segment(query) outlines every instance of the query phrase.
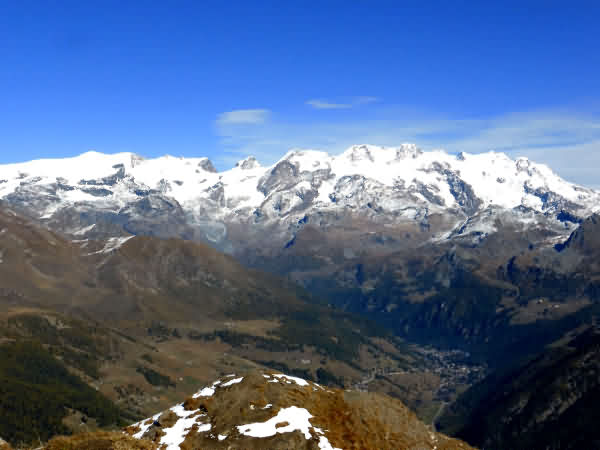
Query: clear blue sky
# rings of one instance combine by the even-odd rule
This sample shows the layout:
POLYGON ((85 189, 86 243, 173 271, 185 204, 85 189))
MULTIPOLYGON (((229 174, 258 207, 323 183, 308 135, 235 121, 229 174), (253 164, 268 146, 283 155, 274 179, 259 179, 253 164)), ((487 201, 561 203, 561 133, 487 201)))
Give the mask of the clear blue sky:
MULTIPOLYGON (((269 162, 292 147, 314 146, 334 152, 351 143, 395 144, 410 140, 427 147, 443 146, 451 150, 484 151, 490 148, 529 154, 558 168, 567 149, 587 155, 600 153, 600 3, 596 1, 427 1, 194 1, 36 1, 0 0, 0 163, 44 157, 74 155, 93 148, 103 152, 133 151, 149 157, 163 154, 209 156, 223 168, 248 151, 269 162)), ((595 185, 592 173, 581 182, 595 185)), ((580 170, 574 166, 570 179, 576 178, 580 170)))

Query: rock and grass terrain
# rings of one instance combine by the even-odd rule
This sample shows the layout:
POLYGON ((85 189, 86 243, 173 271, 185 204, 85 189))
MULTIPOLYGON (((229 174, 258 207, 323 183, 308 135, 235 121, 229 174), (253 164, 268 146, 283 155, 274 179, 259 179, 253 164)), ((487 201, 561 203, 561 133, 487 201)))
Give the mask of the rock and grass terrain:
MULTIPOLYGON (((193 394, 199 387, 228 374, 275 370, 329 387, 392 397, 405 403, 426 425, 485 449, 578 448, 598 441, 591 424, 597 416, 595 351, 600 310, 600 193, 562 180, 546 166, 496 153, 476 155, 423 152, 411 144, 395 148, 355 146, 335 157, 316 151, 292 151, 268 168, 249 157, 227 172, 217 172, 208 159, 161 158, 149 161, 132 154, 104 155, 93 152, 67 159, 0 166, 0 375, 7 390, 4 426, 0 435, 14 445, 44 443, 55 434, 109 432, 157 413, 193 394), (31 401, 21 404, 9 392, 27 392, 31 401)), ((75 439, 112 440, 115 435, 86 434, 75 439)))
POLYGON ((205 449, 225 449, 230 448, 261 449, 265 448, 280 449, 290 448, 323 449, 354 448, 402 449, 470 449, 467 444, 432 431, 401 403, 388 397, 376 394, 328 388, 316 383, 278 373, 254 371, 238 377, 234 373, 214 382, 182 403, 128 428, 127 432, 137 438, 151 440, 162 448, 205 449))
MULTIPOLYGON (((241 373, 262 368, 280 370, 332 387, 354 387, 358 390, 371 389, 369 377, 373 367, 390 374, 412 374, 416 380, 433 364, 420 349, 394 336, 390 331, 366 319, 330 307, 296 286, 276 277, 244 268, 230 257, 200 243, 137 236, 113 249, 111 242, 92 242, 84 248, 7 210, 1 216, 3 259, 0 269, 3 284, 1 300, 3 307, 0 317, 0 375, 3 381, 2 436, 14 445, 32 445, 49 440, 54 435, 119 429, 127 424, 159 411, 197 390, 199 385, 231 372, 241 373)), ((401 397, 412 383, 385 382, 380 391, 401 397)))

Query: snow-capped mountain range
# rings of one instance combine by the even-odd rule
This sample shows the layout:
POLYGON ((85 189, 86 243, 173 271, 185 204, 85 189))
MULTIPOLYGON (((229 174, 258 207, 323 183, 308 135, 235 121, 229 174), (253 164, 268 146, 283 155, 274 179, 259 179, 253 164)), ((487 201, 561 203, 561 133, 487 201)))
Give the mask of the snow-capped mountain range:
POLYGON ((307 222, 324 228, 343 217, 360 218, 388 228, 398 224, 417 223, 431 231, 433 239, 447 239, 466 232, 488 233, 494 231, 496 219, 508 215, 514 223, 526 228, 540 224, 568 234, 580 220, 600 209, 600 193, 563 180, 548 167, 523 158, 514 160, 502 153, 462 154, 455 155, 440 151, 424 152, 411 143, 396 147, 354 146, 337 156, 314 150, 292 150, 272 166, 262 167, 253 156, 243 160, 230 170, 218 173, 207 158, 182 158, 167 156, 148 160, 132 153, 106 154, 88 152, 74 158, 41 160, 0 166, 0 199, 53 227, 81 239, 88 237, 113 237, 125 234, 149 234, 207 240, 231 252, 231 237, 241 229, 264 230, 286 242, 307 222))

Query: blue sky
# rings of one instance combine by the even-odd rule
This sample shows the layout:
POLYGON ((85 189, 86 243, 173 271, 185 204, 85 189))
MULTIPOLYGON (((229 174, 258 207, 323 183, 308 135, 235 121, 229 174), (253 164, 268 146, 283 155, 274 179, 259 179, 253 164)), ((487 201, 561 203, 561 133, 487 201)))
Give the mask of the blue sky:
POLYGON ((221 170, 250 153, 269 164, 293 147, 318 148, 335 153, 354 143, 390 145, 413 141, 423 147, 474 152, 499 150, 545 162, 566 178, 591 186, 600 186, 600 51, 600 2, 528 1, 513 2, 445 1, 209 1, 138 2, 130 1, 7 1, 0 2, 0 163, 79 154, 91 148, 105 152, 132 151, 148 157, 169 154, 180 156, 209 156, 221 170))

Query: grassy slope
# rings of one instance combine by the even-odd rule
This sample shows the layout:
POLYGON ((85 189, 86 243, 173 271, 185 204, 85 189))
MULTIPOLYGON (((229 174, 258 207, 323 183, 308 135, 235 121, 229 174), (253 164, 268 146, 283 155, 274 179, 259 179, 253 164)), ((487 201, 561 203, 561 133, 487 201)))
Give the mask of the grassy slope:
POLYGON ((95 418, 100 426, 122 425, 126 419, 113 403, 70 372, 40 344, 35 342, 6 343, 0 347, 0 410, 0 434, 7 440, 14 443, 27 443, 47 439, 58 433, 67 433, 71 431, 61 422, 69 413, 68 409, 80 411, 89 417, 95 418))
MULTIPOLYGON (((63 369, 99 390, 131 414, 137 415, 159 410, 221 374, 266 365, 282 365, 316 379, 350 383, 364 377, 364 372, 381 363, 405 366, 412 353, 385 331, 351 315, 335 311, 317 302, 309 303, 307 292, 276 277, 247 269, 229 257, 199 243, 136 237, 115 252, 90 254, 103 246, 92 242, 81 248, 18 217, 0 212, 0 244, 4 250, 0 273, 0 338, 18 342, 36 340, 44 343, 43 351, 53 355, 63 369), (386 345, 376 344, 371 337, 386 341, 386 345)), ((53 392, 38 392, 56 415, 55 423, 43 425, 49 430, 42 438, 61 430, 62 405, 70 390, 53 396, 53 392)), ((23 436, 10 439, 35 438, 42 426, 24 421, 23 436)), ((108 421, 98 418, 102 426, 108 421)))

